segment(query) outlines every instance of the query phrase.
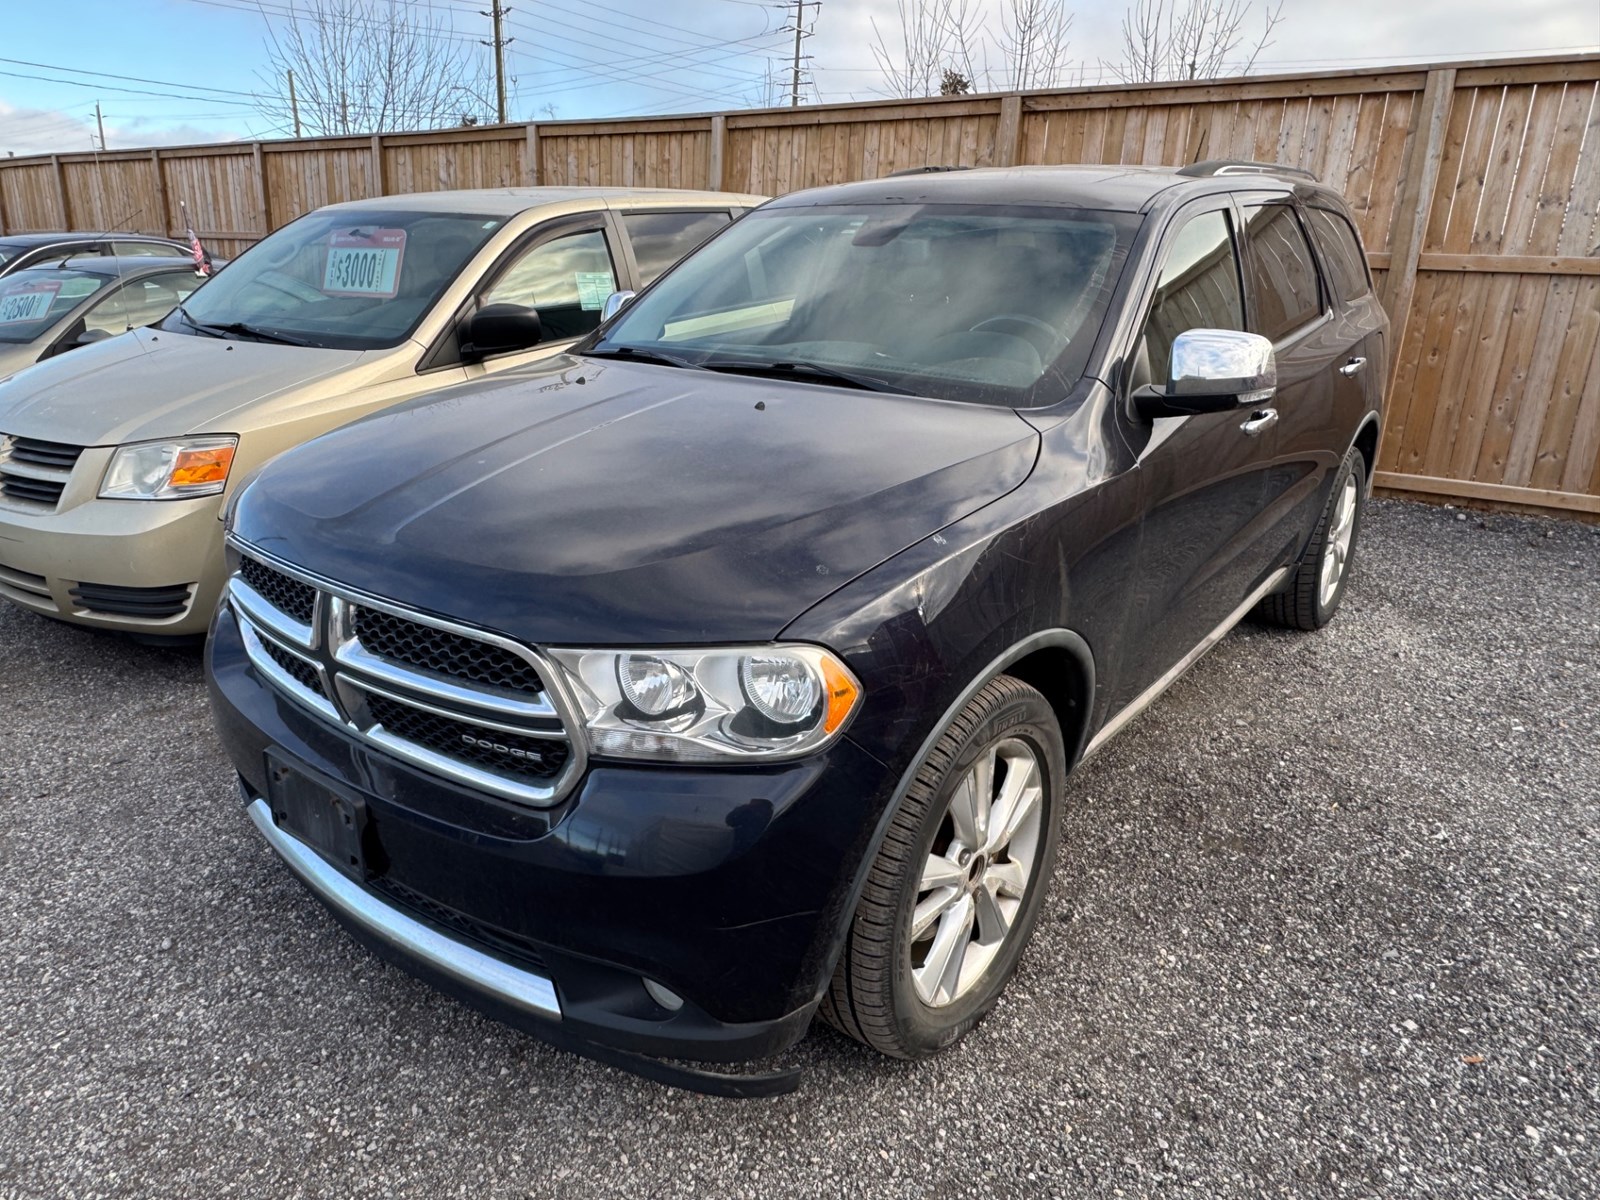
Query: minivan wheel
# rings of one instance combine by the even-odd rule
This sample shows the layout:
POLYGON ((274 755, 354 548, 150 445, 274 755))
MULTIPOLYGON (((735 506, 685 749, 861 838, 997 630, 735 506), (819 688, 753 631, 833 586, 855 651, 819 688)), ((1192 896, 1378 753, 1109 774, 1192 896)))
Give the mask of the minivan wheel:
POLYGON ((1305 630, 1318 630, 1329 622, 1338 609, 1349 580, 1362 520, 1367 466, 1361 451, 1352 447, 1337 473, 1331 493, 1305 554, 1284 591, 1265 597, 1257 608, 1257 616, 1270 623, 1305 630))
POLYGON ((1065 766, 1063 738, 1052 708, 1038 691, 1013 677, 1001 676, 984 686, 949 724, 914 774, 874 861, 837 968, 819 1012, 834 1027, 884 1053, 903 1058, 925 1057, 956 1042, 993 1006, 1013 972, 1031 934, 1055 857, 1065 766))

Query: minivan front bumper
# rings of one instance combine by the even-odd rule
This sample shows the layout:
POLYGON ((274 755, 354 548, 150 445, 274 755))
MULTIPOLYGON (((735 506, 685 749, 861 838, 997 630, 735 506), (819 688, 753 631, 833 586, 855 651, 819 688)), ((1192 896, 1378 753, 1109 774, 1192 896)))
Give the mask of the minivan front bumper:
MULTIPOLYGON (((222 605, 206 652, 216 726, 237 769, 248 816, 290 868, 359 939, 385 957, 503 1021, 583 1053, 661 1077, 646 1061, 667 1058, 733 1063, 772 1056, 802 1037, 827 984, 847 923, 859 866, 895 782, 884 767, 845 738, 811 758, 765 767, 663 767, 594 761, 565 801, 542 811, 485 795, 390 756, 305 708, 263 679, 248 657, 232 609, 222 605), (359 868, 335 862, 280 825, 273 815, 273 773, 288 770, 348 798, 364 815, 359 868), (683 1000, 675 1010, 658 1001, 662 988, 683 1000)), ((760 1076, 670 1079, 698 1087, 708 1078, 745 1082, 705 1089, 747 1094, 780 1089, 760 1076)))

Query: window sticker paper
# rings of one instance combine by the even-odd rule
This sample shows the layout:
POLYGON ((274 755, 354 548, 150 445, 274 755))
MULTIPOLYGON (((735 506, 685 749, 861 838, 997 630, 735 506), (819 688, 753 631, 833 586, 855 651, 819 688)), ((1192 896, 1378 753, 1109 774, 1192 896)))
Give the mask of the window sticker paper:
POLYGON ((350 229, 330 236, 322 292, 329 296, 352 296, 390 298, 396 297, 407 236, 404 229, 350 229))
POLYGON ((597 311, 603 308, 605 300, 616 289, 610 272, 580 272, 574 273, 581 309, 587 311, 597 311))
POLYGON ((29 281, 14 285, 0 293, 0 324, 37 321, 46 315, 59 294, 62 285, 60 281, 38 282, 29 281))

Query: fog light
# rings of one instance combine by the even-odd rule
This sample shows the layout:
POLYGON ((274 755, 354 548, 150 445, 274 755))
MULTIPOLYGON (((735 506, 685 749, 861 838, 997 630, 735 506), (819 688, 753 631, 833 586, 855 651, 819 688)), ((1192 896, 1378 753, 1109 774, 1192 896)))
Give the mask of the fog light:
POLYGON ((676 1012, 684 1006, 684 999, 664 986, 651 979, 645 978, 643 984, 646 991, 655 1002, 669 1011, 676 1012))

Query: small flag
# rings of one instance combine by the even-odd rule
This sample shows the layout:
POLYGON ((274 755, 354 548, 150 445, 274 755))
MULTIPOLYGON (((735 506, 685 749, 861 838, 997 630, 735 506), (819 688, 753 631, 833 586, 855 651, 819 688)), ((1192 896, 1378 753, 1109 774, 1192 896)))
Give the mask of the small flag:
POLYGON ((183 215, 187 237, 195 265, 195 274, 203 278, 209 277, 212 271, 211 256, 205 249, 188 216, 186 204, 180 200, 180 208, 183 215))

